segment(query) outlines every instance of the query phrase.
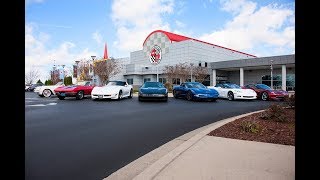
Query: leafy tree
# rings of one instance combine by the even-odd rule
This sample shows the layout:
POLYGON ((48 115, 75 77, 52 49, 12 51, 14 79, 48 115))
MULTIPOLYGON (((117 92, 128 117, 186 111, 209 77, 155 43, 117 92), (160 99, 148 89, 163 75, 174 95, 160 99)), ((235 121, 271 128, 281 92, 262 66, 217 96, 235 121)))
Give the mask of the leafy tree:
POLYGON ((40 79, 37 81, 37 84, 43 84, 40 79))
POLYGON ((50 79, 45 81, 45 85, 53 85, 52 79, 51 81, 50 79))
POLYGON ((67 87, 67 85, 71 85, 72 83, 72 77, 70 76, 68 76, 64 78, 64 83, 67 87))

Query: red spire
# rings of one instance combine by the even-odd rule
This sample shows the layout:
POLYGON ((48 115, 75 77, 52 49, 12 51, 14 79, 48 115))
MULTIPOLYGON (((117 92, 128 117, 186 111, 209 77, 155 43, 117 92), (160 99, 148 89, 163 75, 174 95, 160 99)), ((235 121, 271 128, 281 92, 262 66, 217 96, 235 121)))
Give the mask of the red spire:
POLYGON ((108 58, 107 46, 105 42, 104 55, 104 60, 107 60, 108 58))

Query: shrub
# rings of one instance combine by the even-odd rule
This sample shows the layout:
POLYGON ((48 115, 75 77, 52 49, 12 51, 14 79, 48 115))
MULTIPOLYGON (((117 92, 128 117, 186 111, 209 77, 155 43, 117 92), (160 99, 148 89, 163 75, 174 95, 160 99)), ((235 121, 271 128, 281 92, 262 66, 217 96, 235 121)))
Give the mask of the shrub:
POLYGON ((168 92, 172 92, 173 87, 171 83, 167 82, 163 85, 168 89, 168 92))
POLYGON ((260 118, 267 120, 273 120, 281 122, 283 122, 287 120, 287 117, 285 115, 285 111, 282 106, 275 104, 271 104, 273 105, 270 105, 268 109, 262 113, 261 112, 260 118))
POLYGON ((285 104, 290 108, 294 108, 295 106, 295 94, 294 94, 290 96, 285 98, 285 104))
POLYGON ((255 123, 248 121, 243 121, 241 124, 242 131, 243 129, 245 132, 256 133, 260 131, 260 127, 255 123))

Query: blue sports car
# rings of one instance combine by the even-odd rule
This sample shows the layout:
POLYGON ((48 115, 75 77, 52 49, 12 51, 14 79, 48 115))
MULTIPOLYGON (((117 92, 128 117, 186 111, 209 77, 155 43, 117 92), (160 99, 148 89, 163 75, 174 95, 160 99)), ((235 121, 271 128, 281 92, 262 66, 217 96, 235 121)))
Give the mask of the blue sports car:
POLYGON ((179 86, 175 86, 173 89, 173 94, 175 98, 183 97, 190 101, 193 100, 207 100, 216 101, 218 98, 219 94, 217 91, 213 89, 209 89, 201 83, 197 82, 186 82, 184 83, 183 83, 179 86))
POLYGON ((168 92, 166 88, 162 83, 158 82, 152 82, 148 81, 150 82, 146 82, 140 87, 139 92, 138 99, 139 101, 146 100, 159 100, 168 101, 168 92))

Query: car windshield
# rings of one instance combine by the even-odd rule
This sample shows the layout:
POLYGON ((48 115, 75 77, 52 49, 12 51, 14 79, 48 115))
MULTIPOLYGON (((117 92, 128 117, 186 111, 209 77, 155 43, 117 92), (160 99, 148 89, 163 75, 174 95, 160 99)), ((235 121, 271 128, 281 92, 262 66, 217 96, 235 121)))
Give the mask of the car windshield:
POLYGON ((56 85, 56 86, 63 85, 63 82, 58 82, 56 85))
POLYGON ((255 86, 259 89, 272 90, 270 87, 264 84, 258 84, 255 86))
POLYGON ((163 84, 158 82, 148 82, 144 83, 145 84, 141 87, 143 88, 147 88, 151 87, 156 88, 164 88, 163 84))
POLYGON ((198 83, 186 83, 186 86, 189 88, 206 88, 206 86, 202 85, 204 84, 198 83))
POLYGON ((224 87, 234 89, 241 89, 241 87, 239 85, 235 84, 224 84, 223 83, 224 87))
POLYGON ((81 81, 76 83, 78 84, 76 85, 85 85, 90 82, 86 81, 81 81))
POLYGON ((120 81, 111 81, 107 83, 107 86, 122 86, 126 85, 126 82, 120 81))

